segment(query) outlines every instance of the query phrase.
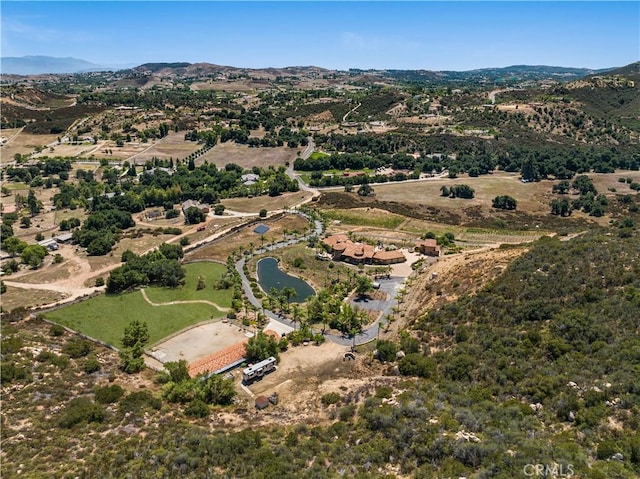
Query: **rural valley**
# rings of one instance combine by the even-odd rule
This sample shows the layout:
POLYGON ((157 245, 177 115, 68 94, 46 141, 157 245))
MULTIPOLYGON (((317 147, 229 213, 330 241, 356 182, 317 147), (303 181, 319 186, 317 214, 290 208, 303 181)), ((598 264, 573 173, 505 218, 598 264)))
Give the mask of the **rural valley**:
POLYGON ((126 69, 66 74, 2 74, 0 104, 2 347, 1 467, 3 477, 108 478, 513 478, 518 477, 637 478, 640 470, 640 62, 604 70, 521 66, 464 71, 330 69, 307 67, 249 69, 203 63, 149 63, 126 69))

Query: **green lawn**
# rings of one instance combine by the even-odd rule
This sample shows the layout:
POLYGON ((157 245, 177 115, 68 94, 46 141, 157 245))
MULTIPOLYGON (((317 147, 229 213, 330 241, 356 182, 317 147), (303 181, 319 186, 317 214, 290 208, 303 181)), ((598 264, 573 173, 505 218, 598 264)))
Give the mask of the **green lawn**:
MULTIPOLYGON (((45 318, 116 346, 120 347, 124 328, 133 320, 146 321, 149 327, 150 345, 173 333, 199 322, 214 318, 222 317, 224 313, 207 304, 182 304, 153 307, 145 301, 140 291, 134 291, 129 293, 118 295, 103 295, 45 314, 45 318)), ((216 291, 211 288, 212 278, 218 278, 225 266, 208 262, 185 265, 187 272, 187 283, 184 287, 173 290, 164 288, 150 288, 146 290, 151 301, 160 303, 178 300, 207 299, 223 306, 229 306, 231 298, 231 290, 216 291), (196 292, 195 287, 199 273, 207 277, 207 288, 196 292)))
POLYGON ((155 303, 162 303, 174 301, 207 300, 215 303, 222 307, 230 307, 232 297, 229 290, 214 290, 212 286, 214 282, 219 279, 226 270, 226 266, 219 263, 209 262, 197 262, 184 265, 186 272, 186 279, 185 286, 180 288, 172 289, 157 287, 152 287, 146 288, 146 292, 149 299, 155 303), (198 278, 201 274, 205 278, 206 288, 199 290, 196 289, 198 278))

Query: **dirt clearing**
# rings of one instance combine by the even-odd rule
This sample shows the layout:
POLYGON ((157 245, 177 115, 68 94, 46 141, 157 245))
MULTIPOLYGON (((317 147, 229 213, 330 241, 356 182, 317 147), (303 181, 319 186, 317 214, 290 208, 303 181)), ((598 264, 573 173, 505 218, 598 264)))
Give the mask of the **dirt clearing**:
POLYGON ((184 332, 178 333, 171 338, 162 342, 151 348, 150 352, 153 357, 164 363, 183 359, 190 363, 242 341, 247 338, 246 331, 230 323, 224 323, 219 321, 193 327, 184 332))
POLYGON ((255 166, 266 168, 271 165, 276 166, 285 165, 286 162, 292 162, 298 155, 298 151, 304 149, 303 147, 297 148, 277 147, 279 148, 254 148, 230 142, 219 143, 203 155, 199 157, 195 164, 199 165, 203 164, 206 159, 210 164, 214 164, 219 168, 223 168, 226 164, 233 163, 238 165, 245 169, 250 169, 255 166))

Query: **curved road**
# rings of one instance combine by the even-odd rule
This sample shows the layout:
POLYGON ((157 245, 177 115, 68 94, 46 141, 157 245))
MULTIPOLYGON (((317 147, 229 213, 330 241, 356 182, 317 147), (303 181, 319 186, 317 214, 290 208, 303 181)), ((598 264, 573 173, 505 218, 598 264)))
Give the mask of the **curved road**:
MULTIPOLYGON (((266 317, 289 327, 295 329, 295 324, 285 317, 279 315, 269 310, 263 310, 261 301, 256 298, 252 291, 250 283, 244 272, 244 267, 246 263, 247 257, 244 257, 237 262, 235 267, 241 278, 243 289, 250 303, 255 307, 264 311, 266 317)), ((374 323, 353 337, 349 337, 327 333, 323 334, 328 338, 335 343, 347 346, 366 343, 376 338, 379 330, 379 318, 374 323)), ((381 316, 384 317, 396 304, 395 295, 402 287, 404 281, 396 278, 391 280, 381 282, 381 290, 389 294, 392 299, 384 302, 376 301, 371 303, 368 308, 364 305, 357 305, 365 309, 371 309, 382 310, 381 316)), ((249 258, 257 254, 261 254, 298 243, 302 241, 306 241, 313 235, 320 236, 324 230, 322 222, 318 220, 314 220, 314 227, 313 232, 308 235, 286 241, 282 241, 262 248, 256 249, 249 258)), ((307 215, 301 212, 297 213, 311 221, 307 215)))

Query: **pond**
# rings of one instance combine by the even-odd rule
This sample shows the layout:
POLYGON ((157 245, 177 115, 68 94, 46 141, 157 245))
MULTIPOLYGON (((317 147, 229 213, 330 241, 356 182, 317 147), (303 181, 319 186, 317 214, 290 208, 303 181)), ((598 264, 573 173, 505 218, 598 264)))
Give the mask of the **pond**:
POLYGON ((278 262, 275 258, 269 257, 258 260, 257 269, 258 283, 264 291, 268 293, 273 287, 279 291, 286 287, 291 287, 297 292, 289 301, 298 303, 303 302, 309 297, 316 293, 309 284, 299 278, 290 275, 279 269, 278 262))

